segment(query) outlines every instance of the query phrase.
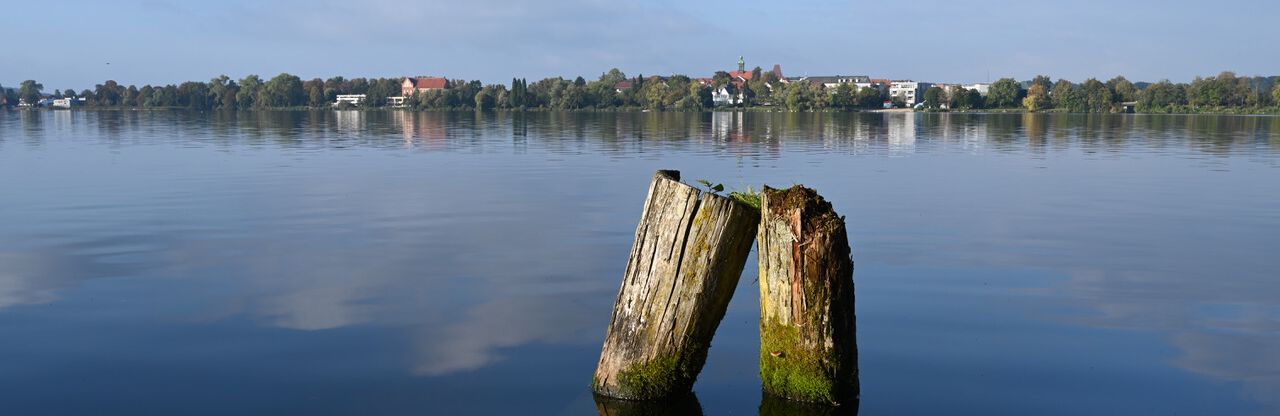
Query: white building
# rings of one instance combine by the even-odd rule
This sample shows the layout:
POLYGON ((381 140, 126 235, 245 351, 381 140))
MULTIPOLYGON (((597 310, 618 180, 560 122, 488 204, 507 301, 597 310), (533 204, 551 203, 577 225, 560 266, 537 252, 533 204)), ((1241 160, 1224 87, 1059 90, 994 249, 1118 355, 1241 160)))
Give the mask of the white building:
POLYGON ((879 82, 874 82, 869 81, 865 82, 857 82, 853 83, 856 91, 860 91, 865 88, 870 88, 882 91, 882 93, 886 91, 888 87, 884 84, 879 82))
POLYGON ((931 83, 923 82, 917 82, 909 80, 891 81, 889 92, 891 96, 900 98, 905 102, 907 107, 914 107, 919 102, 923 100, 923 93, 933 85, 931 83))
POLYGON ((814 84, 821 84, 828 90, 833 90, 843 84, 870 84, 870 77, 864 76, 834 75, 836 76, 808 76, 800 78, 801 81, 807 81, 814 84))
POLYGON ((730 93, 729 90, 731 84, 727 84, 717 89, 712 92, 713 103, 715 107, 730 105, 734 105, 742 103, 743 99, 742 92, 738 91, 735 93, 730 93))
POLYGON ((53 99, 51 102, 50 107, 58 109, 69 109, 73 107, 82 105, 86 99, 83 98, 61 98, 57 99, 53 99))
POLYGON ((366 99, 366 94, 341 94, 336 96, 336 100, 333 106, 338 106, 343 103, 347 103, 354 106, 358 106, 366 99))
POLYGON ((991 84, 987 83, 975 83, 973 84, 963 85, 964 88, 968 90, 975 90, 979 92, 984 98, 988 94, 991 84))

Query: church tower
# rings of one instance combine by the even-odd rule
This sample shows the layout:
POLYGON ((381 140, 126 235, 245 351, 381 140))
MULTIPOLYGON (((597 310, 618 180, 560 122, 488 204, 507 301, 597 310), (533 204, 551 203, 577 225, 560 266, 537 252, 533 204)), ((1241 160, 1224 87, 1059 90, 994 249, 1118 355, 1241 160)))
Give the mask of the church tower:
POLYGON ((740 56, 740 58, 738 62, 738 72, 741 73, 745 72, 745 62, 744 57, 740 56))

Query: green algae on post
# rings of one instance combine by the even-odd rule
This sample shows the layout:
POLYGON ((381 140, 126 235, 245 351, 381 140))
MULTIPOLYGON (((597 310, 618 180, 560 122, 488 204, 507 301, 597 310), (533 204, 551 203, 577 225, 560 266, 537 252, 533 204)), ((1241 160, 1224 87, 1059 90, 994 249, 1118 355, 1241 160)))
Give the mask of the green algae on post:
POLYGON ((730 198, 702 191, 680 182, 678 171, 658 171, 651 183, 596 372, 592 381, 594 391, 603 396, 635 400, 657 399, 689 393, 704 363, 713 336, 725 312, 749 255, 760 217, 759 210, 730 198))
POLYGON ((836 214, 829 203, 813 190, 799 185, 783 190, 764 187, 761 200, 762 219, 758 230, 761 303, 761 341, 760 366, 763 388, 767 393, 794 400, 838 405, 857 401, 859 392, 854 304, 853 265, 843 218, 836 214))

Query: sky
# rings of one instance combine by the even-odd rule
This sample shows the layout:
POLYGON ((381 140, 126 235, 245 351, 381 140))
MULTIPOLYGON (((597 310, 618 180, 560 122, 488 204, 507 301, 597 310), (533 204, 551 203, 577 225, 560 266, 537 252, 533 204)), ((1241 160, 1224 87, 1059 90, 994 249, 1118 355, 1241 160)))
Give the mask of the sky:
POLYGON ((1123 75, 1134 81, 1183 81, 1231 69, 1241 75, 1280 75, 1280 55, 1274 52, 1276 16, 1280 16, 1280 2, 1269 0, 1221 1, 1017 1, 867 0, 725 1, 471 0, 231 0, 215 1, 134 0, 106 1, 7 2, 0 10, 11 34, 0 51, 0 85, 13 86, 28 78, 42 82, 46 89, 89 88, 111 78, 123 84, 163 84, 256 74, 268 77, 285 71, 305 78, 432 75, 507 84, 513 76, 535 80, 550 76, 594 78, 616 66, 627 74, 708 76, 718 70, 732 70, 742 55, 749 67, 780 64, 787 76, 844 74, 938 82, 982 82, 1009 76, 1023 81, 1040 74, 1077 81, 1123 75))

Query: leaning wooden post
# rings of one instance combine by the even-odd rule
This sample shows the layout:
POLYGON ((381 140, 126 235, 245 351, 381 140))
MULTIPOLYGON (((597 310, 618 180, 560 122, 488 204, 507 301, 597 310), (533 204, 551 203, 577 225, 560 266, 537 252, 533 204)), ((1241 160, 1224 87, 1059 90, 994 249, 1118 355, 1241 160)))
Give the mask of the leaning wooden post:
POLYGON ((859 394, 854 302, 853 267, 844 221, 821 196, 811 189, 795 186, 784 190, 764 187, 761 204, 762 220, 758 231, 761 304, 761 344, 760 367, 764 390, 768 393, 790 399, 839 405, 857 401, 859 394))
POLYGON ((756 208, 723 196, 703 192, 679 181, 679 171, 658 171, 651 184, 593 382, 593 389, 601 395, 632 400, 652 399, 688 393, 703 365, 713 335, 723 317, 750 252, 760 216, 756 208))

